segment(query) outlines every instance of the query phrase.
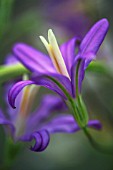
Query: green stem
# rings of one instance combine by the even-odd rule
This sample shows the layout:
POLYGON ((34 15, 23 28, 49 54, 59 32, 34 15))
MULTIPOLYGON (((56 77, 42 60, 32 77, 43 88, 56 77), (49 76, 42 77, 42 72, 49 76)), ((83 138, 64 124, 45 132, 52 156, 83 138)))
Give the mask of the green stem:
POLYGON ((79 95, 77 99, 76 100, 76 101, 78 105, 79 111, 81 115, 82 119, 81 118, 82 127, 85 127, 87 125, 89 117, 88 118, 88 113, 84 102, 81 95, 79 95))
POLYGON ((7 65, 2 66, 4 65, 0 66, 0 83, 3 83, 12 79, 16 78, 20 76, 22 76, 22 75, 27 73, 28 75, 29 72, 23 65, 19 64, 13 64, 15 65, 11 65, 5 66, 7 65))
POLYGON ((109 154, 113 155, 113 147, 110 147, 106 146, 108 147, 101 145, 95 141, 89 132, 88 128, 84 127, 86 128, 83 128, 83 130, 85 134, 93 148, 100 152, 104 153, 105 154, 109 154))
POLYGON ((68 100, 67 99, 66 103, 68 107, 71 111, 76 121, 79 123, 79 115, 77 107, 75 101, 75 99, 73 99, 64 87, 63 85, 58 82, 55 78, 51 77, 48 76, 48 78, 54 82, 56 84, 57 84, 58 87, 63 91, 66 96, 68 100))
MULTIPOLYGON (((66 96, 68 100, 67 99, 66 103, 68 107, 72 113, 76 121, 81 128, 85 127, 87 125, 88 119, 88 115, 85 108, 85 104, 83 108, 83 102, 81 102, 82 98, 79 102, 79 105, 78 103, 78 99, 76 99, 72 98, 63 85, 58 82, 55 78, 51 77, 48 76, 48 78, 54 82, 56 84, 57 84, 58 87, 63 91, 66 96), (81 108, 82 106, 82 110, 81 108)), ((78 97, 80 97, 79 95, 78 97)))
POLYGON ((49 76, 45 76, 54 82, 64 93, 69 101, 73 99, 72 98, 68 92, 64 87, 63 85, 58 82, 55 78, 49 76))
POLYGON ((76 80, 76 103, 78 107, 77 106, 79 115, 79 123, 81 128, 82 126, 82 128, 86 126, 88 122, 88 113, 86 107, 84 103, 81 95, 79 91, 79 78, 78 80, 79 76, 79 71, 80 65, 82 61, 83 60, 79 60, 77 64, 76 71, 76 78, 75 76, 76 80))
POLYGON ((19 143, 14 143, 13 139, 9 137, 7 139, 6 137, 4 150, 3 159, 3 163, 1 169, 2 170, 6 170, 11 169, 12 166, 14 162, 17 157, 18 153, 19 155, 22 150, 23 146, 23 144, 22 144, 18 142, 19 143))

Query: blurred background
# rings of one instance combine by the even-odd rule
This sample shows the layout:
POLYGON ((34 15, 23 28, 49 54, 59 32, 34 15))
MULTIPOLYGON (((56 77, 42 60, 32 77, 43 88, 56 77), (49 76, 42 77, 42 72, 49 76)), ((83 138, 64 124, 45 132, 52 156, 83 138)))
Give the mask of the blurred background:
MULTIPOLYGON (((82 39, 92 25, 98 20, 102 18, 107 18, 110 23, 110 28, 106 38, 100 50, 97 55, 97 60, 100 60, 100 62, 105 62, 106 68, 110 74, 99 73, 95 72, 89 72, 87 71, 85 79, 83 84, 82 93, 90 115, 90 119, 98 119, 102 122, 103 126, 102 132, 96 132, 92 129, 91 131, 99 143, 112 146, 113 144, 113 78, 112 74, 113 68, 113 47, 112 49, 113 41, 113 10, 112 8, 113 4, 113 0, 56 0, 0 0, 0 64, 2 65, 5 61, 6 57, 11 54, 14 43, 19 42, 24 42, 29 44, 33 46, 42 51, 46 52, 43 47, 42 43, 40 42, 39 35, 43 35, 47 38, 47 30, 51 27, 54 31, 56 36, 59 43, 60 44, 76 35, 82 39)), ((75 170, 73 169, 82 170, 113 170, 113 156, 103 154, 98 152, 91 147, 87 139, 81 131, 75 134, 59 134, 51 136, 51 140, 49 146, 44 152, 40 153, 34 153, 28 150, 27 145, 25 150, 19 155, 15 161, 12 169, 21 170, 29 169, 38 170, 75 170)), ((0 128, 0 162, 1 160, 3 150, 2 146, 4 143, 4 133, 2 128, 0 128)), ((1 96, 0 101, 2 109, 5 109, 5 104, 1 96)), ((51 91, 41 88, 40 94, 47 93, 51 91)), ((3 86, 0 85, 0 91, 2 97, 3 86)))

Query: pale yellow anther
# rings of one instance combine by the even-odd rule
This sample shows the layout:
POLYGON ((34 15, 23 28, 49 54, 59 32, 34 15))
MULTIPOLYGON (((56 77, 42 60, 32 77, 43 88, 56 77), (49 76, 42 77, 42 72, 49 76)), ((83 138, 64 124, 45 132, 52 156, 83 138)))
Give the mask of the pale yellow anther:
POLYGON ((28 80, 29 78, 27 74, 24 74, 22 78, 22 80, 28 80))
POLYGON ((64 75, 70 79, 70 77, 67 70, 65 63, 60 50, 56 39, 54 34, 52 30, 50 28, 48 31, 48 38, 49 44, 43 36, 40 36, 40 38, 47 50, 52 60, 53 64, 54 65, 56 69, 59 73, 64 75))
POLYGON ((49 44, 46 39, 42 36, 39 36, 39 37, 43 43, 49 53, 49 44))

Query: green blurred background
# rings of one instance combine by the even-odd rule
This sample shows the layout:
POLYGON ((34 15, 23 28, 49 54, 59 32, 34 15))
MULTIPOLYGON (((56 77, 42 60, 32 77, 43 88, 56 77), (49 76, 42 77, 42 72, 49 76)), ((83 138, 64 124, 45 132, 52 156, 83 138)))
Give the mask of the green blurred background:
MULTIPOLYGON (((106 69, 110 69, 113 70, 113 51, 112 47, 113 27, 113 9, 112 11, 113 1, 111 0, 65 0, 0 0, 0 43, 0 64, 4 63, 6 57, 12 53, 12 48, 14 43, 19 42, 24 42, 29 44, 45 52, 42 43, 40 42, 39 35, 43 35, 47 38, 47 32, 48 28, 52 28, 54 31, 58 40, 59 44, 72 37, 78 35, 82 38, 91 26, 98 20, 105 17, 109 20, 110 24, 109 32, 105 41, 96 58, 101 61, 106 63, 106 69), (10 2, 2 5, 3 1, 10 2)), ((29 150, 27 145, 26 148, 22 153, 20 153, 15 161, 12 169, 21 170, 39 170, 75 170, 73 169, 82 170, 113 170, 113 156, 100 153, 92 148, 89 143, 87 139, 81 131, 75 134, 57 134, 51 136, 51 140, 49 146, 44 152, 40 153, 34 153, 29 150)), ((109 75, 97 73, 93 72, 87 72, 83 85, 82 93, 90 114, 90 119, 99 119, 103 124, 103 128, 102 132, 96 132, 92 129, 91 131, 97 141, 101 144, 109 145, 113 145, 113 77, 109 75)), ((3 130, 1 127, 0 132, 0 161, 2 156, 3 150, 4 139, 5 139, 3 130)), ((0 92, 2 97, 0 99, 2 109, 6 110, 5 109, 5 104, 3 100, 3 85, 0 85, 0 92)), ((40 94, 47 93, 51 91, 41 88, 40 94)))

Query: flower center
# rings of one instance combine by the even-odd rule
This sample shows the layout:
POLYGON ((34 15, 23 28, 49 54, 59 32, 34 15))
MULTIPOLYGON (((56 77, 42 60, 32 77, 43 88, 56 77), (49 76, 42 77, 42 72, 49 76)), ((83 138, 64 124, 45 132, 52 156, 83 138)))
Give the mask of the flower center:
POLYGON ((70 77, 67 70, 63 57, 60 50, 55 36, 52 30, 50 28, 48 31, 48 38, 49 44, 43 36, 40 36, 40 38, 47 50, 52 61, 54 66, 58 73, 62 74, 69 78, 70 80, 70 77))
POLYGON ((24 131, 26 126, 27 117, 30 113, 35 99, 37 93, 39 89, 39 86, 31 85, 26 87, 25 87, 21 97, 21 102, 19 111, 16 121, 16 136, 21 136, 19 135, 23 134, 24 131))

